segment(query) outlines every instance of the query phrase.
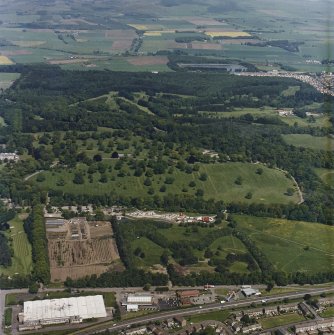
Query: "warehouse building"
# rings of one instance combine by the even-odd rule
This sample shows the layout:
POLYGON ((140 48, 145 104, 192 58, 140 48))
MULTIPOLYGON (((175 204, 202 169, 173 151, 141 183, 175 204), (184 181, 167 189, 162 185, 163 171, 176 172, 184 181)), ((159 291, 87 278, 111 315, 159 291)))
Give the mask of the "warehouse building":
POLYGON ((142 306, 152 306, 153 304, 153 300, 152 296, 147 294, 145 295, 141 295, 129 294, 126 298, 124 302, 121 304, 124 306, 126 306, 126 309, 128 312, 133 311, 138 311, 141 305, 142 306))
POLYGON ((241 291, 245 297, 257 296, 261 295, 260 291, 258 289, 254 289, 250 287, 248 288, 243 288, 241 291))
POLYGON ((19 314, 19 330, 37 329, 47 325, 70 323, 80 323, 86 319, 106 317, 107 315, 102 294, 97 296, 75 297, 58 299, 30 301, 24 302, 23 312, 19 314))

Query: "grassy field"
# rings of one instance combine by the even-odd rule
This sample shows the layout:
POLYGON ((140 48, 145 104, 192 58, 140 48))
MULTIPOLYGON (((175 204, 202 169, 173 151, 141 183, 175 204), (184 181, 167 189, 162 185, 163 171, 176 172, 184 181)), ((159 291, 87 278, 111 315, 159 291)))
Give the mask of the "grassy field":
POLYGON ((324 318, 334 317, 334 307, 328 307, 319 315, 324 318))
MULTIPOLYGON (((20 77, 20 74, 16 73, 0 73, 0 89, 6 89, 10 87, 14 81, 20 77)), ((0 127, 1 125, 1 119, 0 121, 0 127)))
POLYGON ((280 219, 264 218, 238 215, 234 216, 238 223, 239 228, 248 233, 251 239, 255 242, 259 249, 263 251, 270 261, 279 269, 288 272, 303 271, 313 273, 323 271, 327 271, 334 266, 333 240, 334 238, 334 227, 313 223, 280 219))
MULTIPOLYGON (((92 183, 89 184, 86 173, 87 167, 79 164, 76 170, 60 169, 57 168, 53 171, 43 172, 42 174, 46 179, 38 184, 46 189, 60 189, 65 192, 80 194, 88 192, 92 194, 101 194, 108 193, 112 190, 119 195, 130 196, 144 196, 150 188, 153 188, 155 194, 170 193, 177 194, 186 193, 194 196, 198 189, 204 190, 204 199, 208 199, 223 200, 227 202, 235 202, 262 203, 266 204, 273 203, 281 203, 286 204, 291 202, 298 203, 298 196, 296 193, 292 196, 287 196, 286 193, 287 188, 294 187, 293 181, 285 176, 283 172, 262 166, 263 172, 260 176, 256 172, 260 165, 245 163, 200 164, 199 172, 193 172, 189 174, 178 169, 174 169, 171 174, 161 175, 155 175, 150 178, 152 183, 150 187, 144 185, 145 175, 138 177, 133 176, 133 171, 129 170, 126 164, 123 165, 124 177, 120 176, 119 171, 115 170, 115 160, 104 160, 107 169, 106 173, 108 180, 105 184, 100 182, 100 173, 97 172, 93 174, 92 183), (76 171, 81 171, 85 176, 85 184, 74 184, 73 181, 76 171), (168 175, 174 179, 173 184, 165 184, 165 180, 168 175), (202 173, 206 173, 208 177, 205 181, 199 179, 202 173), (66 184, 63 186, 57 186, 58 181, 62 179, 66 184), (165 192, 159 192, 163 184, 167 187, 165 192), (195 181, 196 187, 188 187, 191 181, 195 181), (238 178, 241 178, 241 185, 235 183, 238 178), (253 196, 249 199, 245 197, 249 193, 253 196), (108 171, 111 166, 112 172, 108 171), (87 185, 94 186, 87 188, 87 185)), ((30 180, 37 182, 37 175, 30 180)))
MULTIPOLYGON (((200 111, 200 115, 201 114, 214 118, 229 118, 234 117, 238 118, 247 114, 251 114, 254 118, 261 117, 274 117, 282 121, 291 126, 295 124, 301 127, 319 127, 330 128, 331 126, 328 116, 324 115, 320 115, 313 120, 315 122, 310 122, 310 118, 301 118, 295 115, 284 117, 279 116, 275 108, 273 108, 268 106, 263 108, 236 108, 232 111, 228 112, 220 112, 200 111)), ((320 107, 317 105, 313 107, 311 104, 307 109, 311 111, 320 107)), ((292 87, 285 92, 291 92, 292 87)))
POLYGON ((160 256, 161 256, 163 252, 163 248, 156 244, 150 240, 144 237, 140 237, 142 238, 137 239, 132 242, 132 251, 134 252, 137 247, 141 248, 142 252, 144 252, 145 256, 144 258, 136 257, 136 265, 139 266, 151 266, 155 264, 159 264, 160 262, 160 256))
POLYGON ((296 287, 289 287, 285 288, 281 287, 274 287, 274 288, 269 291, 269 292, 266 290, 261 290, 262 295, 265 296, 273 296, 288 293, 295 292, 303 289, 296 287))
POLYGON ((18 216, 9 222, 11 228, 6 233, 7 238, 12 240, 11 244, 14 251, 14 255, 12 258, 12 266, 8 267, 9 268, 0 267, 0 274, 3 274, 11 276, 17 273, 22 275, 26 275, 30 273, 32 269, 32 263, 31 246, 28 240, 27 236, 24 231, 23 225, 22 216, 18 216))
MULTIPOLYGON (((214 227, 205 227, 195 226, 189 227, 174 225, 167 229, 158 229, 156 230, 167 239, 169 243, 176 242, 189 241, 197 243, 213 232, 225 227, 226 223, 224 221, 223 223, 214 227)), ((156 264, 160 264, 160 257, 163 253, 164 249, 144 236, 130 241, 131 251, 135 256, 135 251, 138 247, 146 256, 142 257, 139 255, 134 257, 136 265, 140 267, 150 267, 156 264)), ((231 235, 232 236, 226 236, 215 239, 208 248, 212 253, 212 258, 224 260, 228 254, 232 253, 239 254, 247 253, 247 250, 241 241, 231 235)), ((184 267, 188 271, 198 272, 202 270, 209 271, 213 271, 215 267, 208 264, 208 260, 205 255, 205 250, 199 250, 193 246, 192 251, 193 255, 198 258, 198 263, 184 267)), ((231 264, 229 268, 230 272, 245 273, 249 273, 247 262, 236 261, 231 264)), ((170 261, 174 262, 171 250, 167 249, 167 251, 170 256, 170 261)))
POLYGON ((12 320, 12 308, 7 308, 5 309, 4 320, 5 326, 7 327, 11 326, 12 320))
POLYGON ((334 170, 330 169, 319 168, 315 168, 314 170, 316 174, 320 177, 323 182, 328 185, 334 187, 334 170))
POLYGON ((334 149, 334 138, 328 137, 318 137, 306 134, 288 134, 286 135, 282 135, 284 140, 289 144, 292 145, 299 147, 309 148, 311 149, 318 150, 333 151, 334 149))
POLYGON ((295 323, 300 322, 305 320, 306 319, 302 316, 298 314, 288 314, 286 315, 282 315, 271 317, 260 319, 260 322, 263 328, 263 329, 267 329, 281 326, 286 325, 291 323, 295 323))
POLYGON ((299 91, 300 90, 300 86, 290 86, 290 87, 282 92, 281 95, 284 96, 288 97, 289 96, 295 96, 295 93, 299 91))
POLYGON ((196 323, 208 320, 213 320, 223 322, 229 317, 230 313, 229 311, 215 311, 213 312, 195 315, 191 316, 187 318, 188 322, 196 323))
POLYGON ((4 120, 3 117, 0 117, 0 127, 2 127, 6 125, 4 120))

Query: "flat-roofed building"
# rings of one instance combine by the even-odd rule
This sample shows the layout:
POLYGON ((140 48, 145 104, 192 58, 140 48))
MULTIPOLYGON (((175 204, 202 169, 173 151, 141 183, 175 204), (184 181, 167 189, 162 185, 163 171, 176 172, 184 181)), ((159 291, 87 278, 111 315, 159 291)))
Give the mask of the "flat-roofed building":
POLYGON ((20 313, 19 318, 20 322, 22 323, 18 329, 23 330, 28 327, 67 323, 79 323, 86 319, 106 317, 107 315, 102 294, 97 296, 76 297, 57 299, 46 300, 28 301, 24 303, 23 313, 20 313))
POLYGON ((152 305, 152 296, 150 295, 128 295, 127 300, 126 298, 127 304, 147 305, 152 305))

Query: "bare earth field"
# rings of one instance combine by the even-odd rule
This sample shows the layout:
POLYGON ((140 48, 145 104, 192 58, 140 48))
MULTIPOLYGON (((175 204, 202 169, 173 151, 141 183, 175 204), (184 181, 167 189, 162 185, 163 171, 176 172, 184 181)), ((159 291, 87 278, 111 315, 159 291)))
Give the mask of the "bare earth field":
POLYGON ((137 57, 127 58, 127 60, 130 64, 138 66, 155 65, 166 65, 168 62, 168 58, 165 56, 140 56, 142 57, 137 57))
POLYGON ((224 47, 220 44, 216 43, 202 43, 199 42, 195 43, 191 43, 192 49, 209 50, 222 50, 223 48, 224 47))
POLYGON ((107 30, 105 33, 105 37, 112 40, 113 42, 111 47, 111 51, 113 52, 117 51, 118 52, 123 52, 130 49, 133 41, 137 36, 137 34, 132 30, 107 30))
POLYGON ((211 26, 226 25, 226 23, 224 22, 220 22, 212 18, 207 18, 193 17, 189 17, 191 18, 186 17, 184 19, 194 25, 199 26, 211 26))
POLYGON ((59 281, 65 281, 67 277, 75 279, 88 275, 95 274, 99 275, 106 271, 111 267, 115 267, 111 264, 120 259, 115 242, 113 238, 113 232, 109 222, 99 221, 87 223, 85 220, 76 220, 65 225, 65 229, 68 229, 66 236, 59 234, 58 236, 54 233, 48 235, 48 243, 51 277, 52 282, 59 281))

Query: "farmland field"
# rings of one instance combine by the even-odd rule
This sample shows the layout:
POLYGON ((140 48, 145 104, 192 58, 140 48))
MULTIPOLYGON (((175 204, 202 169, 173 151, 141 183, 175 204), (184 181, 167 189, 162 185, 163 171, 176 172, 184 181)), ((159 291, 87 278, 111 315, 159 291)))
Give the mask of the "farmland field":
POLYGON ((332 245, 333 245, 334 227, 313 223, 298 221, 292 221, 281 219, 264 218, 236 215, 235 218, 238 222, 238 226, 244 231, 248 233, 249 237, 255 242, 258 247, 276 267, 277 269, 289 272, 301 271, 313 273, 322 271, 326 271, 334 266, 334 255, 332 245), (287 258, 287 254, 292 256, 287 258))
POLYGON ((11 244, 14 251, 14 255, 12 258, 12 266, 5 268, 0 265, 0 274, 10 275, 11 276, 17 273, 23 275, 27 275, 31 273, 32 267, 32 261, 31 246, 29 242, 26 234, 23 227, 23 221, 24 215, 19 215, 9 222, 11 228, 6 233, 7 238, 12 240, 11 244))
POLYGON ((283 139, 289 144, 300 147, 308 148, 316 150, 334 151, 334 138, 330 137, 319 137, 313 136, 306 134, 289 134, 287 135, 283 135, 283 139))
MULTIPOLYGON (((138 4, 126 1, 122 7, 112 3, 104 5, 103 10, 97 5, 81 8, 75 0, 70 11, 70 5, 65 1, 59 1, 53 8, 49 7, 47 14, 36 5, 32 8, 22 5, 8 4, 5 11, 0 14, 2 25, 0 37, 4 42, 0 49, 3 56, 2 63, 8 64, 9 62, 26 63, 46 62, 57 57, 65 60, 71 55, 124 55, 128 53, 139 55, 178 49, 175 37, 181 33, 190 33, 206 34, 209 44, 197 44, 192 48, 187 49, 187 53, 194 54, 203 48, 205 52, 216 52, 219 56, 237 58, 253 62, 259 66, 280 64, 293 66, 297 70, 320 72, 326 68, 318 61, 333 53, 333 47, 327 42, 328 36, 322 13, 313 2, 307 2, 308 6, 301 6, 297 3, 287 4, 285 0, 279 4, 259 1, 249 2, 242 0, 232 5, 212 0, 206 2, 192 3, 174 3, 170 6, 163 1, 138 4), (267 46, 249 46, 252 35, 260 41, 285 40, 297 42, 299 47, 292 52, 282 48, 267 46), (213 39, 225 39, 224 50, 213 50, 217 46, 211 43, 213 39), (13 56, 5 55, 9 50, 19 54, 13 56), (284 25, 280 19, 285 14, 284 25), (289 5, 289 14, 284 8, 289 5), (302 25, 308 20, 308 26, 302 25), (243 37, 245 42, 239 42, 243 37), (78 13, 78 17, 72 13, 78 13)), ((106 61, 105 68, 110 68, 110 61, 106 61)), ((187 48, 186 44, 180 44, 179 48, 187 48)), ((87 70, 84 66, 77 69, 87 70)))
MULTIPOLYGON (((169 176, 175 180, 170 184, 166 184, 166 189, 165 193, 181 194, 186 187, 189 194, 195 194, 197 189, 203 189, 205 199, 223 200, 229 202, 244 201, 242 202, 273 203, 281 203, 298 202, 298 196, 296 193, 292 196, 285 195, 287 188, 294 187, 293 181, 285 176, 283 172, 263 166, 263 174, 260 175, 256 173, 258 167, 256 164, 242 163, 225 163, 223 164, 199 164, 200 168, 200 172, 194 172, 189 174, 175 169, 176 170, 169 176), (206 181, 200 180, 200 176, 204 172, 208 177, 206 181), (187 187, 191 181, 195 181, 196 187, 187 187), (240 185, 235 183, 239 177, 242 181, 240 185), (248 193, 252 194, 251 199, 245 198, 248 193)), ((80 194, 88 191, 92 194, 101 194, 110 192, 110 189, 119 194, 136 196, 146 194, 149 189, 144 184, 145 176, 137 177, 133 176, 129 169, 124 166, 125 175, 120 177, 118 172, 114 168, 116 163, 112 160, 105 160, 105 165, 112 168, 112 172, 106 172, 109 181, 105 183, 99 182, 100 174, 98 173, 93 174, 93 187, 87 190, 88 180, 83 184, 79 185, 72 182, 74 177, 75 171, 69 171, 57 169, 53 172, 50 171, 41 173, 46 179, 39 183, 42 187, 50 189, 61 189, 65 192, 80 194), (57 185, 60 179, 64 179, 65 185, 61 186, 57 185)), ((156 175, 151 178, 153 188, 155 193, 159 194, 159 190, 164 184, 165 177, 161 175, 156 175)), ((77 169, 84 172, 85 166, 81 165, 77 169)), ((31 179, 37 181, 37 176, 31 179)))
POLYGON ((120 265, 118 251, 112 236, 112 229, 109 223, 103 222, 95 222, 91 225, 84 222, 78 221, 80 223, 69 224, 68 228, 69 230, 66 237, 62 236, 48 236, 48 246, 50 265, 51 278, 53 282, 58 281, 65 281, 67 277, 75 279, 91 274, 101 274, 111 267, 120 265), (80 238, 76 236, 79 229, 83 235, 89 238, 80 238))

